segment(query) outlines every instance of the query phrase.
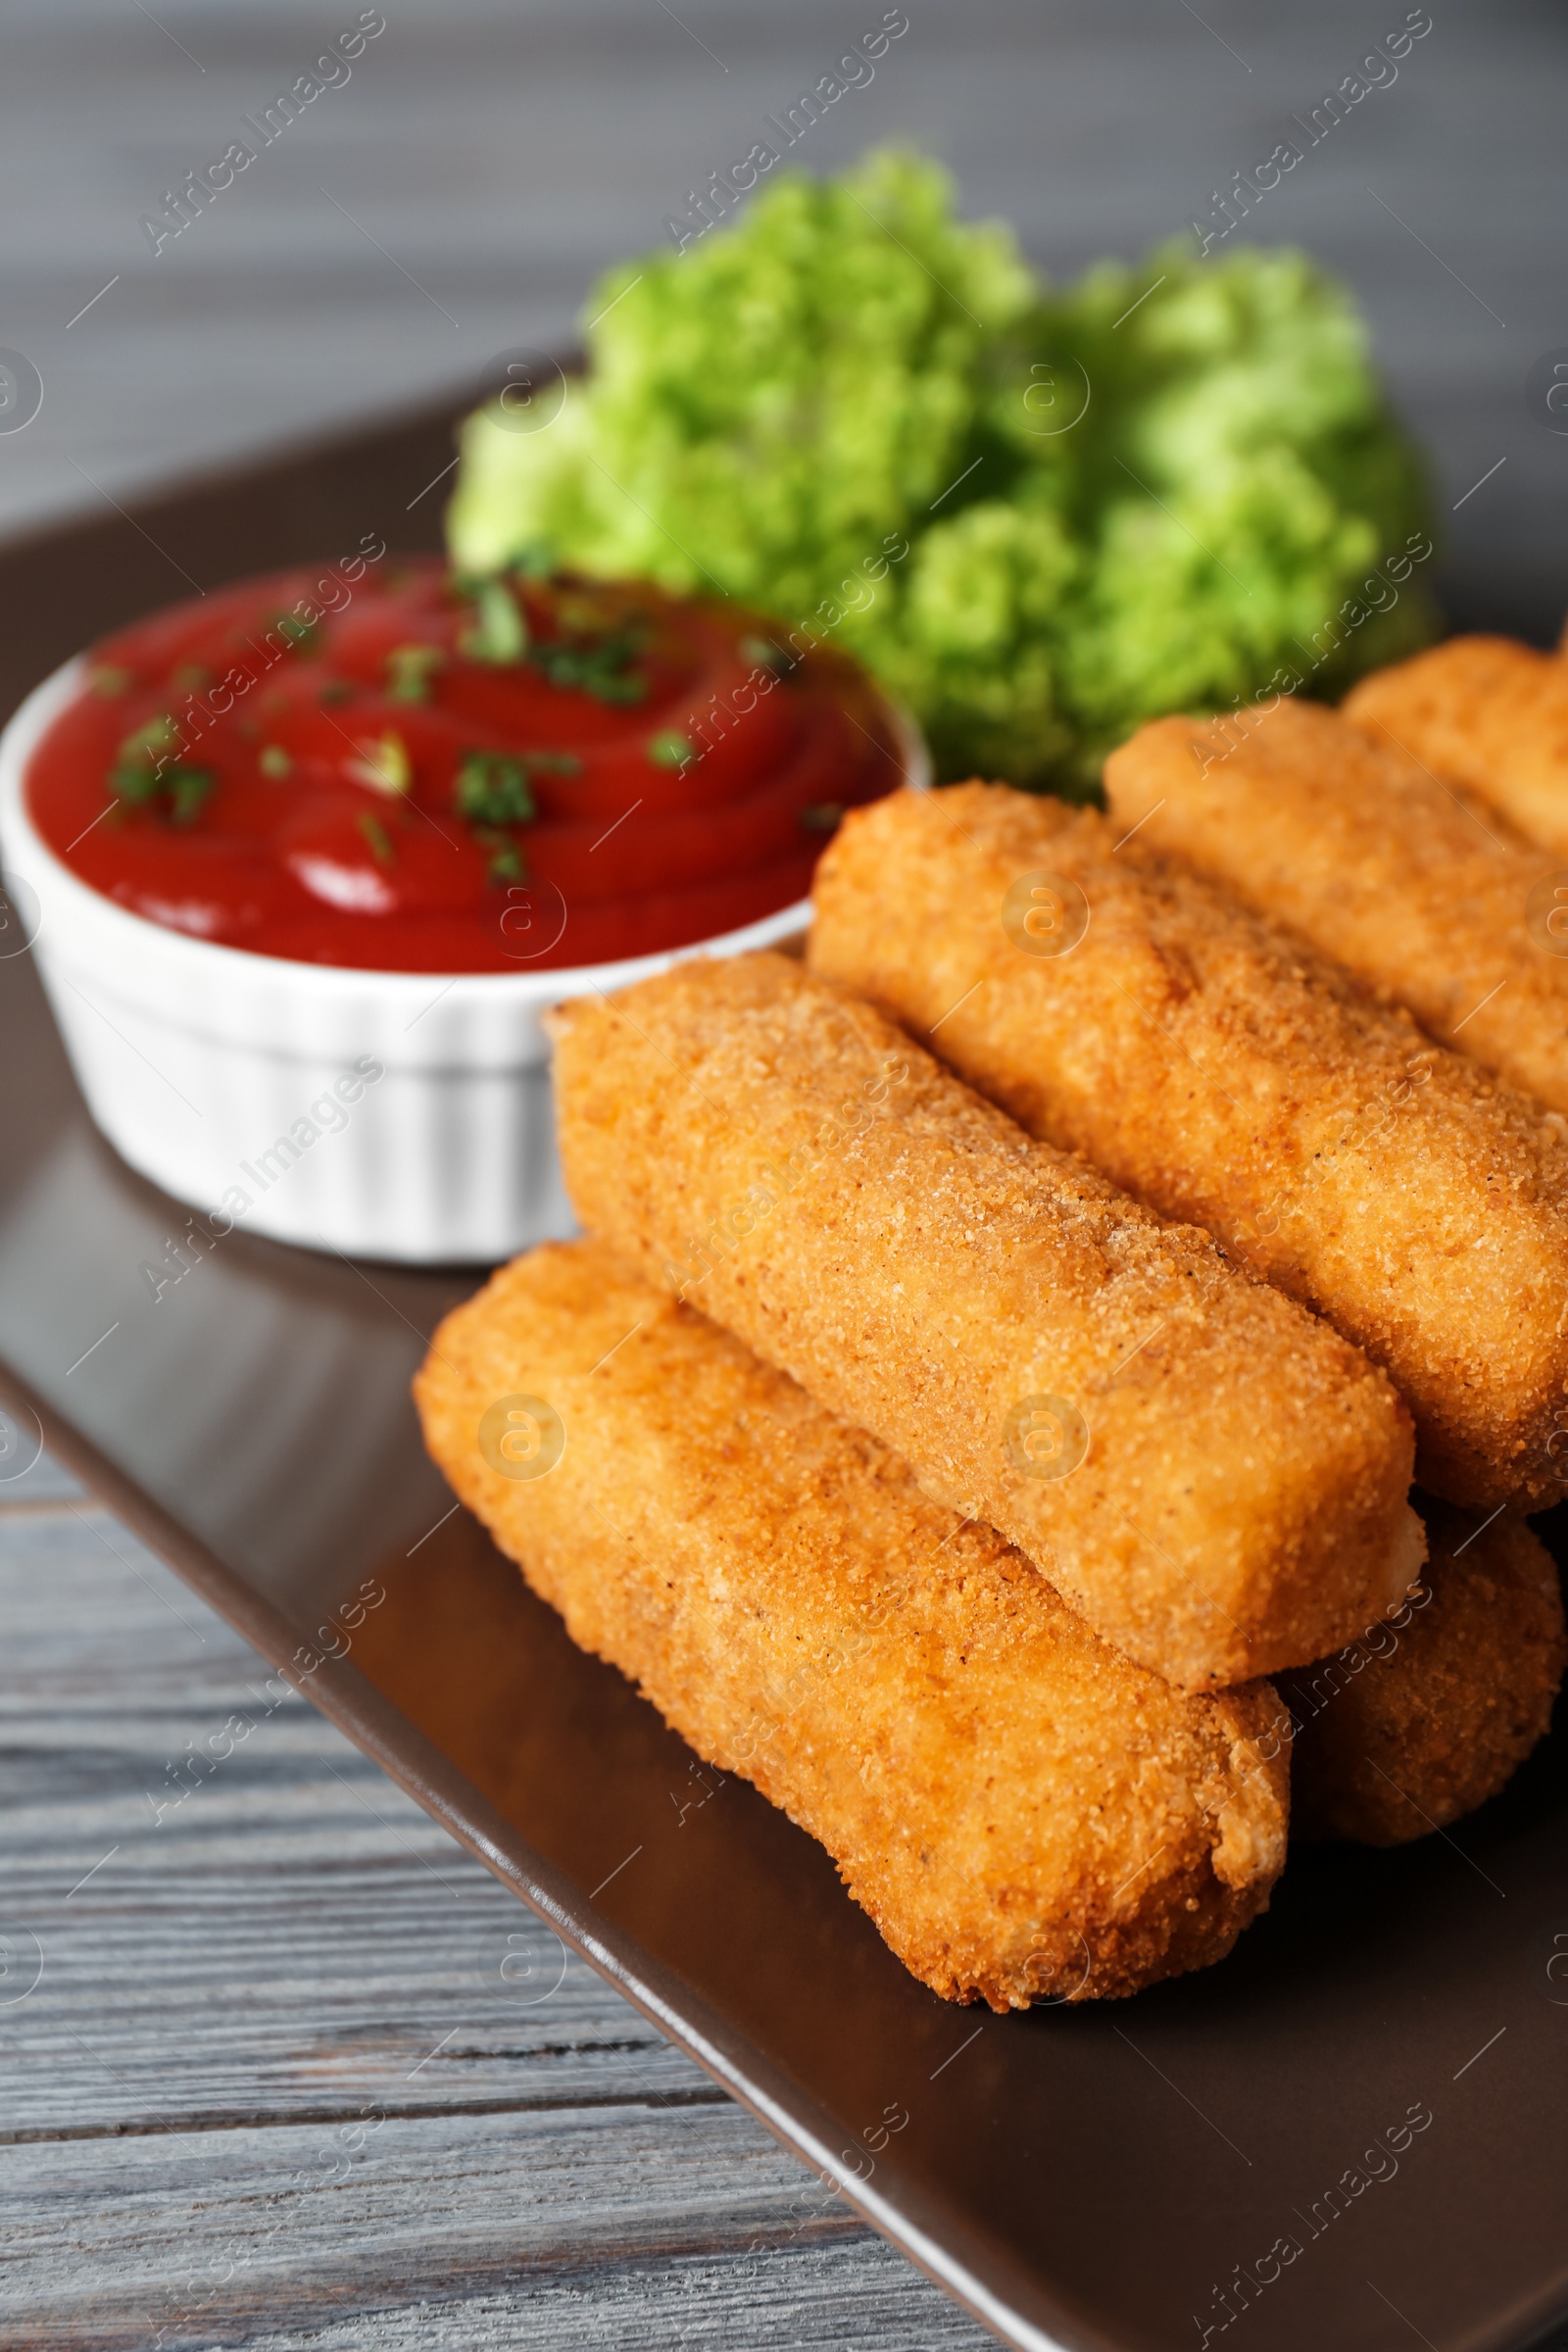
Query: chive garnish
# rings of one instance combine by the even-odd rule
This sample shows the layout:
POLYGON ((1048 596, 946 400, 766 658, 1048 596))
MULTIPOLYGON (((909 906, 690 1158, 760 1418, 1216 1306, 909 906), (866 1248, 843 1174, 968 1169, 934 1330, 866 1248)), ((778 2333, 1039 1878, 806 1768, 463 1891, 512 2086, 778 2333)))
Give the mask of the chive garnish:
POLYGON ((647 758, 655 765, 679 769, 693 758, 694 748, 686 735, 674 730, 665 730, 655 734, 647 740, 645 747, 647 758))
POLYGON ((475 839, 491 853, 487 862, 487 879, 497 882, 524 882, 527 878, 527 869, 520 848, 512 838, 487 828, 475 828, 475 839))
POLYGON ((475 825, 497 826, 529 821, 537 814, 525 761, 519 759, 496 752, 473 752, 465 756, 458 769, 453 788, 454 803, 460 814, 475 825))
POLYGON ((647 679, 630 668, 642 649, 642 638, 627 629, 595 639, 556 639, 532 645, 526 659, 555 686, 579 690, 604 703, 625 705, 643 701, 648 691, 647 679))
POLYGON ((431 674, 445 661, 442 649, 432 645, 416 643, 396 647, 385 657, 389 677, 387 698, 398 702, 422 703, 429 701, 431 674))
POLYGON ((750 635, 740 640, 738 650, 741 657, 755 667, 763 667, 776 677, 794 666, 792 658, 773 641, 760 636, 750 635))
POLYGON ((470 659, 493 665, 511 665, 521 659, 528 647, 528 632, 518 604, 501 579, 489 578, 464 583, 464 592, 472 603, 476 624, 460 638, 460 651, 470 659))
POLYGON ((172 820, 182 825, 192 823, 217 781, 211 771, 177 764, 172 758, 181 738, 175 721, 168 713, 154 717, 122 741, 107 782, 113 795, 124 805, 152 808, 163 798, 172 820))
POLYGON ((178 727, 171 714, 162 713, 145 722, 121 742, 116 755, 116 775, 122 769, 144 772, 149 780, 140 787, 126 780, 125 797, 146 799, 151 797, 163 767, 179 742, 178 727))
POLYGON ((346 772, 352 779, 391 798, 402 798, 410 792, 414 779, 413 765, 405 740, 395 730, 386 730, 378 738, 362 740, 355 746, 361 758, 345 762, 346 772))
POLYGON ((364 811, 356 819, 357 828, 369 847, 378 865, 389 866, 395 862, 395 851, 391 840, 380 820, 368 811, 364 811))
POLYGON ((163 780, 171 798, 171 813, 175 823, 186 825, 192 823, 215 785, 216 779, 211 771, 177 766, 167 772, 163 780))
POLYGON ((290 774, 294 763, 291 756, 283 746, 275 744, 268 744, 261 749, 258 758, 262 772, 271 778, 280 779, 290 774))
POLYGON ((320 620, 306 622, 290 612, 275 614, 268 626, 270 631, 274 630, 286 640, 291 649, 306 657, 312 656, 318 650, 320 634, 320 620))
POLYGON ((492 751, 469 751, 462 757, 453 783, 453 803, 460 815, 470 825, 476 843, 488 852, 487 874, 493 882, 521 882, 527 879, 526 862, 515 837, 503 829, 532 821, 537 811, 530 781, 533 773, 574 774, 580 770, 580 760, 568 753, 540 752, 517 756, 492 751))

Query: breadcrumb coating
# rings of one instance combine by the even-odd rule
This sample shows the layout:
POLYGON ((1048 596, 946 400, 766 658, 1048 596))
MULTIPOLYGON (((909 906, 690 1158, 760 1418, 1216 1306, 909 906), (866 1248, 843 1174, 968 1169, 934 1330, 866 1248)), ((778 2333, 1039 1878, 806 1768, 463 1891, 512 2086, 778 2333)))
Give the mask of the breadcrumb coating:
POLYGON ((1395 1607, 1424 1556, 1424 1538, 1406 1499, 1414 1449, 1409 1415, 1384 1375, 1328 1327, 1226 1260, 1208 1235, 1160 1222, 1081 1162, 1027 1137, 868 1004, 769 955, 685 964, 610 999, 577 998, 551 1015, 562 1164, 577 1215, 658 1283, 692 1300, 829 1406, 895 1447, 938 1497, 988 1520, 1021 1547, 1108 1641, 1185 1689, 1211 1688, 1324 1655, 1395 1607))
POLYGON ((545 1246, 507 1268, 442 1324, 415 1386, 428 1446, 451 1483, 583 1646, 616 1664, 708 1762, 745 1777, 827 1847, 850 1890, 907 1968, 946 1998, 1006 2008, 1116 1995, 1220 1958, 1266 1902, 1286 1850, 1289 1740, 1267 1685, 1187 1698, 1100 1641, 1033 1567, 987 1526, 966 1523, 923 1494, 906 1465, 594 1243, 545 1246), (558 1414, 564 1446, 547 1473, 521 1476, 483 1435, 491 1408, 530 1396, 558 1414))
POLYGON ((1341 707, 1346 717, 1374 737, 1396 744, 1445 782, 1466 790, 1509 820, 1521 835, 1560 858, 1568 854, 1568 662, 1505 637, 1458 636, 1409 661, 1376 671, 1359 684, 1341 707))
POLYGON ((1562 1121, 1460 1055, 1433 1047, 1404 1010, 1375 1004, 1328 959, 1203 879, 1169 865, 1101 814, 978 782, 932 794, 902 793, 849 815, 817 868, 808 966, 868 996, 1035 1136, 1081 1154, 1165 1217, 1203 1224, 1232 1253, 1326 1317, 1388 1372, 1415 1415, 1420 1483, 1452 1500, 1482 1505, 1559 1493, 1557 1450, 1568 1446, 1568 1142, 1562 1121), (1044 937, 1020 928, 1033 881, 1044 937))
POLYGON ((1440 1504, 1427 1504, 1431 1558, 1420 1591, 1404 1608, 1337 1656, 1284 1678, 1279 1689, 1297 1723, 1292 1764, 1295 1828, 1304 1837, 1349 1838, 1376 1845, 1398 1844, 1444 1827, 1496 1794, 1545 1733, 1568 1656, 1561 1592, 1555 1565, 1528 1527, 1510 1513, 1487 1523, 1440 1504))
MULTIPOLYGON (((1117 826, 1227 885, 1247 904, 1292 927, 1384 1000, 1404 1004, 1433 1037, 1473 1057, 1556 1111, 1568 1111, 1568 954, 1557 953, 1557 934, 1531 935, 1553 916, 1554 860, 1395 746, 1326 708, 1286 700, 1248 722, 1171 717, 1145 727, 1106 760, 1103 783, 1117 826)), ((1568 915, 1557 926, 1568 952, 1568 915)))

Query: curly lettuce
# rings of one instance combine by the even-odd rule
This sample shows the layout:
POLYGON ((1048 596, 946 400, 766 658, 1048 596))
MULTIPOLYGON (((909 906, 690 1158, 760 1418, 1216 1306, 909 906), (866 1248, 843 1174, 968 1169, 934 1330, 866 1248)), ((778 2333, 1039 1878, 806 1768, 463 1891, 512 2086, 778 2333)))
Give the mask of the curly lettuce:
POLYGON ((1172 710, 1224 710, 1287 678, 1329 693, 1434 635, 1435 611, 1406 551, 1430 545, 1421 464, 1386 406, 1350 298, 1301 254, 1244 249, 1214 262, 1169 246, 1135 268, 1104 264, 1059 292, 1041 282, 1004 224, 959 222, 947 174, 926 161, 882 151, 835 181, 786 173, 760 193, 736 226, 611 270, 593 294, 588 371, 545 429, 521 432, 490 407, 466 421, 448 529, 455 560, 470 571, 552 559, 600 575, 646 575, 678 592, 715 589, 853 651, 923 722, 941 777, 982 773, 1076 796, 1092 791, 1105 751, 1145 719, 1172 710), (1396 587, 1380 567, 1402 555, 1396 587))

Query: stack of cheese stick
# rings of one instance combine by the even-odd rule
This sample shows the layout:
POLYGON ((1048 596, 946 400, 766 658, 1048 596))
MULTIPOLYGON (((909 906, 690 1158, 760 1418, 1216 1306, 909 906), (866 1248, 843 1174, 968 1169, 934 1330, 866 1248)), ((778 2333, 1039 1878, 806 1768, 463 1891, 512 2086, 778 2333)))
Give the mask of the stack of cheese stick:
POLYGON ((1348 698, 1343 714, 1361 729, 1418 761, 1435 777, 1473 796, 1526 839, 1560 857, 1568 850, 1568 646, 1551 656, 1506 638, 1477 635, 1454 638, 1414 659, 1369 676, 1348 698))
MULTIPOLYGON (((1558 1498, 1568 1467, 1568 1140, 1559 1116, 1421 1031, 1405 1009, 1370 996, 1305 939, 1149 845, 1147 835, 1216 773, 1168 757, 1176 721, 1147 730, 1109 762, 1110 818, 981 785, 879 804, 846 826, 818 869, 812 967, 868 993, 1035 1134, 1080 1152, 1164 1215, 1200 1222, 1244 1264, 1313 1308, 1386 1370, 1413 1411, 1421 1484, 1465 1510, 1427 1506, 1433 1561, 1414 1604, 1335 1660, 1280 1678, 1300 1729, 1294 1764, 1298 1828, 1390 1843, 1449 1822, 1495 1791, 1544 1730, 1565 1655, 1556 1573, 1520 1514, 1558 1498), (1133 799, 1127 780, 1150 754, 1160 762, 1133 799)), ((1211 827, 1242 879, 1255 828, 1282 821, 1272 767, 1243 765, 1261 733, 1224 762, 1224 775, 1255 781, 1256 803, 1211 827)), ((1302 873, 1330 788, 1303 758, 1292 868, 1302 873)), ((1345 723, 1316 710, 1299 713, 1310 728, 1345 723)))
MULTIPOLYGON (((584 1645, 620 1666, 706 1759, 746 1776, 821 1840, 896 1953, 939 1993, 1002 2007, 1120 1994, 1224 1955, 1283 1868, 1291 1781, 1298 1830, 1391 1844, 1450 1822, 1496 1790, 1544 1731, 1567 1649, 1555 1569, 1524 1522, 1568 1473, 1568 1136, 1539 1077, 1557 1046, 1543 1015, 1482 1030, 1446 1010, 1436 941, 1448 922, 1447 979, 1518 949, 1480 915, 1454 952, 1455 863, 1470 804, 1349 718, 1284 706, 1262 725, 1161 721, 1109 762, 1110 818, 982 784, 884 801, 848 818, 819 868, 808 968, 782 955, 689 963, 611 999, 578 999, 553 1015, 562 1164, 588 1240, 535 1250, 445 1322, 416 1387, 428 1444, 454 1485, 584 1645), (503 1408, 528 1433, 514 1460, 492 1438, 503 1408), (1412 832, 1412 774, 1434 795, 1412 832)), ((1478 833, 1468 887, 1535 888, 1540 857, 1478 833)))

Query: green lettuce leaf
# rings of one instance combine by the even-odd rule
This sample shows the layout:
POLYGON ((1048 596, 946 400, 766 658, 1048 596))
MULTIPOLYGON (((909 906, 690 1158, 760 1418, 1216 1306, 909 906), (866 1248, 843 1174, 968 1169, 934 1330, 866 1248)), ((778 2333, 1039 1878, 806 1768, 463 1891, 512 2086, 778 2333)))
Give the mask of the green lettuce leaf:
POLYGON ((947 174, 917 157, 881 151, 836 181, 788 172, 765 185, 734 226, 614 268, 594 290, 589 370, 543 430, 516 431, 490 407, 467 420, 448 528, 455 561, 476 573, 548 557, 593 574, 648 576, 678 592, 718 591, 852 651, 925 725, 942 778, 983 773, 1076 796, 1093 791, 1103 753, 1145 719, 1173 710, 1224 710, 1280 680, 1327 694, 1432 637, 1437 619, 1418 567, 1396 589, 1379 567, 1425 538, 1428 499, 1419 458, 1387 408, 1350 297, 1301 254, 1247 248, 1204 262, 1180 244, 1134 267, 1104 264, 1059 292, 1041 282, 1003 224, 958 221, 947 174))

